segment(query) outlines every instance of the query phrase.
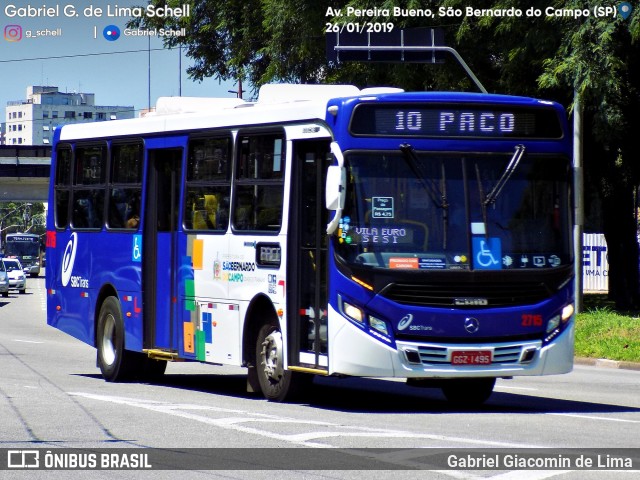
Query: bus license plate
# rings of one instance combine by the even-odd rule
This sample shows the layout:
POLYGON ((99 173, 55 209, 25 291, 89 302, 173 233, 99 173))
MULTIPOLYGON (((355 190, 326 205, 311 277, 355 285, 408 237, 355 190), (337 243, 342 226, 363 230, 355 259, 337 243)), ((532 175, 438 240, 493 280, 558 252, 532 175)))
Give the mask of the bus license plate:
POLYGON ((492 350, 479 350, 477 351, 453 351, 451 355, 451 364, 456 365, 490 365, 492 362, 492 350))

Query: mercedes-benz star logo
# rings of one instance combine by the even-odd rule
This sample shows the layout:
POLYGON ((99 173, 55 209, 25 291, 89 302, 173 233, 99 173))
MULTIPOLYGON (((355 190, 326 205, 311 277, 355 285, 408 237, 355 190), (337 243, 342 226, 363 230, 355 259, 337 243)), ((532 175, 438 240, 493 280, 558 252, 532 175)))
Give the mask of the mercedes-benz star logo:
POLYGON ((465 329, 468 333, 473 334, 477 333, 480 327, 480 323, 477 319, 472 317, 469 317, 465 319, 464 323, 464 327, 465 329))

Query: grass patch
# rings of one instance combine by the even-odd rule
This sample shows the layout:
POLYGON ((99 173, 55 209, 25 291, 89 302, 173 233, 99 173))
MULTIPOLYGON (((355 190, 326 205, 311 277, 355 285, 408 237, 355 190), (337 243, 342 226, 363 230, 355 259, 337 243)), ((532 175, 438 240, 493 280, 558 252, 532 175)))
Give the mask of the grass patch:
POLYGON ((637 312, 615 312, 612 303, 606 300, 606 295, 584 295, 584 312, 577 315, 576 324, 575 355, 579 357, 602 358, 619 361, 640 362, 640 319, 637 312))

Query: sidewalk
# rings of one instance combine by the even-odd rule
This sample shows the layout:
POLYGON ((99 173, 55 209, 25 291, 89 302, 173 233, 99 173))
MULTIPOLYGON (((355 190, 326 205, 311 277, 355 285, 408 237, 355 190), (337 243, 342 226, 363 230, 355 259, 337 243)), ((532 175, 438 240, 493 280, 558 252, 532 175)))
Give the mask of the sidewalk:
POLYGON ((640 363, 624 361, 617 361, 605 359, 600 359, 580 357, 574 357, 574 364, 579 365, 593 366, 597 367, 615 369, 619 369, 636 370, 640 371, 640 363))

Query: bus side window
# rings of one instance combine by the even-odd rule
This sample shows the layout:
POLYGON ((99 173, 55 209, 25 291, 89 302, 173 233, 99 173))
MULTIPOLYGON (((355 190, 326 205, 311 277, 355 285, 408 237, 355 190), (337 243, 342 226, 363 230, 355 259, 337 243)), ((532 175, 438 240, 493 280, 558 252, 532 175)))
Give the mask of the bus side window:
POLYGON ((233 225, 236 230, 261 231, 277 232, 281 229, 282 221, 282 211, 284 191, 285 145, 283 135, 270 133, 259 135, 245 135, 240 138, 239 157, 237 161, 235 199, 233 218, 233 225))
POLYGON ((107 226, 112 229, 138 229, 140 220, 143 150, 142 144, 138 142, 131 144, 113 144, 111 151, 111 169, 109 183, 109 190, 107 226))
POLYGON ((187 169, 187 184, 183 219, 185 230, 226 232, 227 228, 229 215, 230 181, 230 172, 229 167, 231 155, 231 142, 230 137, 196 138, 190 139, 187 169))
POLYGON ((106 145, 80 146, 76 147, 74 168, 75 172, 72 190, 72 216, 71 220, 73 228, 81 228, 98 229, 102 227, 104 220, 104 206, 106 182, 106 145))
POLYGON ((69 145, 60 145, 57 150, 56 160, 55 191, 55 224, 57 228, 65 229, 69 223, 69 207, 71 183, 72 161, 72 151, 69 145))

